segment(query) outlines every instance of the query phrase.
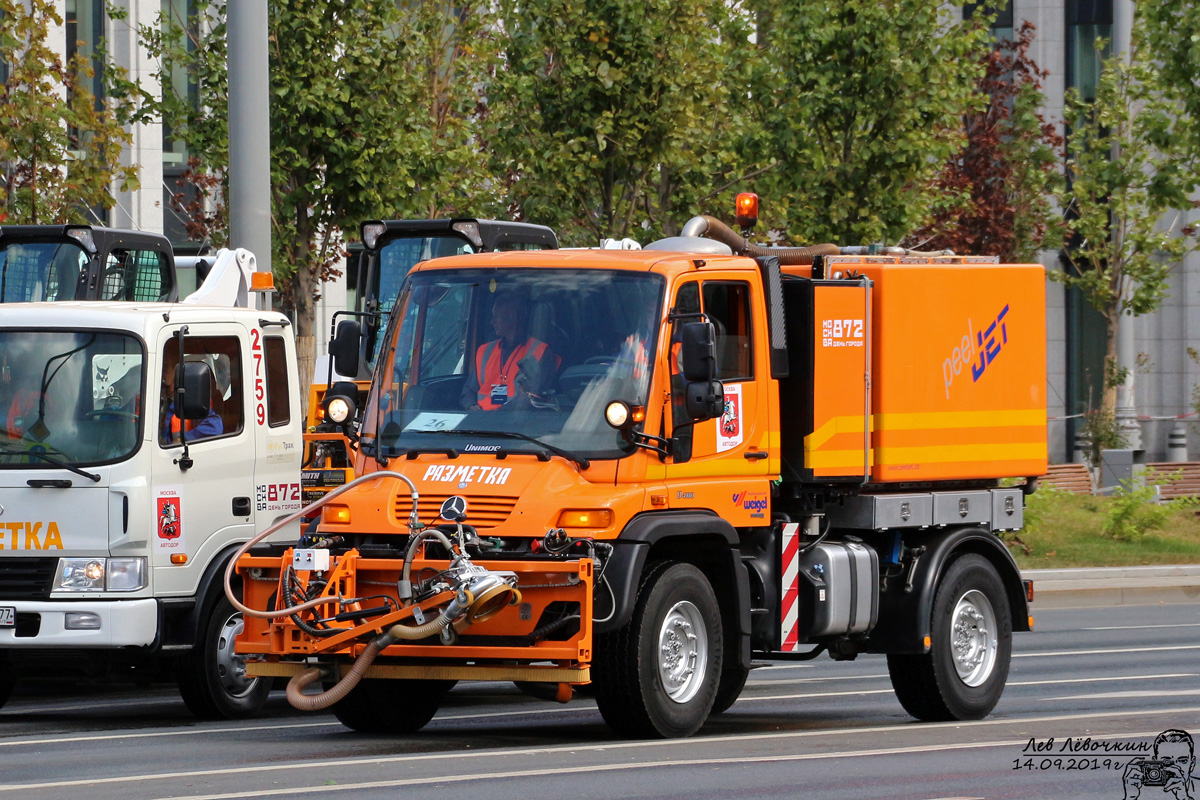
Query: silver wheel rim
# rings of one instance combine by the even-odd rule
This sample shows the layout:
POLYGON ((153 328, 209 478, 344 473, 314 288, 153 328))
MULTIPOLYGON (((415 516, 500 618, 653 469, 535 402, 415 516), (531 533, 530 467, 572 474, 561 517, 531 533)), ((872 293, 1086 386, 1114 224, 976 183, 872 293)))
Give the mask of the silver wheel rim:
POLYGON ((699 609, 690 601, 682 601, 675 604, 664 617, 658 639, 658 668, 663 687, 667 695, 672 701, 682 704, 691 700, 699 691, 707 671, 708 647, 706 627, 699 609))
POLYGON ((258 679, 249 677, 246 672, 244 659, 235 652, 235 639, 242 632, 244 625, 241 613, 235 613, 224 621, 218 639, 216 651, 216 666, 218 678, 223 689, 232 697, 242 697, 256 687, 258 679))
POLYGON ((991 674, 995 665, 999 648, 996 615, 988 598, 979 590, 969 590, 959 599, 952 614, 950 631, 952 656, 958 676, 966 685, 974 687, 982 685, 991 674))

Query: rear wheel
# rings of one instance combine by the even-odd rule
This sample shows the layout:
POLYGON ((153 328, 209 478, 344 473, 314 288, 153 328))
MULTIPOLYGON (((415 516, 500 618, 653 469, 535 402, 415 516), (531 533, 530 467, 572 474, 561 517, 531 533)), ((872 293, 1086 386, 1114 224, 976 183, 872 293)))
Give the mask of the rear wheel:
POLYGON ((969 554, 957 559, 948 567, 935 595, 931 625, 931 648, 928 654, 897 654, 888 656, 889 673, 896 694, 905 710, 920 720, 980 720, 992 711, 1004 690, 1011 656, 1011 612, 1001 580, 994 566, 982 556, 969 554))
POLYGON ((266 702, 272 683, 271 678, 254 678, 247 675, 243 658, 234 651, 236 637, 243 629, 243 617, 222 593, 214 605, 205 624, 201 626, 203 634, 181 666, 178 683, 182 697, 193 714, 202 719, 237 719, 251 717, 258 713, 266 702))
POLYGON ((690 736, 700 728, 712 709, 721 670, 723 650, 721 619, 713 589, 704 574, 692 564, 662 561, 648 568, 642 579, 631 620, 625 627, 600 637, 595 664, 597 705, 607 724, 619 735, 630 737, 674 738, 690 736))
POLYGON ((402 734, 412 733, 424 727, 435 715, 447 691, 454 685, 454 681, 364 679, 331 708, 336 718, 345 726, 355 731, 365 733, 402 734))

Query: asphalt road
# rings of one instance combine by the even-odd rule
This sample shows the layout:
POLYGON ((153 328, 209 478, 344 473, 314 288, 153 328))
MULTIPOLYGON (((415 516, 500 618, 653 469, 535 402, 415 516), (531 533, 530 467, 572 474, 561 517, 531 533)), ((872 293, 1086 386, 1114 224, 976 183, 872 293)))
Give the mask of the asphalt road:
MULTIPOLYGON (((773 664, 754 670, 743 699, 689 740, 626 742, 612 737, 588 697, 561 706, 524 698, 509 684, 458 684, 433 722, 415 737, 387 738, 353 734, 328 715, 301 715, 274 695, 264 717, 239 723, 197 723, 170 688, 77 688, 71 693, 22 692, 0 711, 0 800, 175 798, 447 798, 695 798, 792 797, 835 798, 1121 798, 1129 753, 1063 750, 1089 737, 1093 747, 1146 746, 1164 729, 1180 728, 1200 737, 1200 604, 1041 611, 1036 632, 1016 635, 1010 683, 994 715, 977 723, 918 724, 905 714, 891 692, 883 657, 863 657, 852 663, 773 664), (1031 738, 1046 751, 1029 751, 1031 738)), ((1175 797, 1146 786, 1142 798, 1175 797)), ((1200 779, 1190 796, 1200 800, 1200 779)))

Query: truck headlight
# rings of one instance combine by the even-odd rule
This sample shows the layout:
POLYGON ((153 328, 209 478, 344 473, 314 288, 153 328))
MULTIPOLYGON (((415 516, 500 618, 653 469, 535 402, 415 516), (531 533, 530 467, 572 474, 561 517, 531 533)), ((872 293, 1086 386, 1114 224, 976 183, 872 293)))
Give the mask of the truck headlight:
POLYGON ((55 590, 84 592, 113 591, 125 592, 138 590, 145 587, 145 558, 60 558, 54 586, 55 590))

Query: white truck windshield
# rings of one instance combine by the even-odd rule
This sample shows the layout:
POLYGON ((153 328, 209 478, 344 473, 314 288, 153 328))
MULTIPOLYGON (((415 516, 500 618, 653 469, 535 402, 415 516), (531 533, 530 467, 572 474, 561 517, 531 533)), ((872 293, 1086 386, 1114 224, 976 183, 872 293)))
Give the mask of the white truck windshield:
POLYGON ((660 276, 639 272, 507 268, 414 273, 400 294, 364 421, 364 439, 382 455, 479 447, 481 451, 538 452, 539 443, 589 459, 621 457, 632 449, 604 420, 604 407, 614 399, 644 406, 649 385, 665 283, 660 276))
POLYGON ((53 468, 50 460, 78 466, 108 463, 127 458, 139 447, 145 385, 143 347, 132 335, 104 331, 0 330, 0 469, 53 468))

